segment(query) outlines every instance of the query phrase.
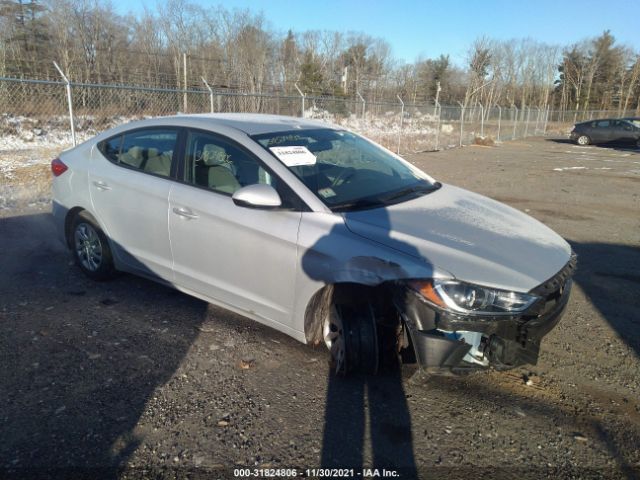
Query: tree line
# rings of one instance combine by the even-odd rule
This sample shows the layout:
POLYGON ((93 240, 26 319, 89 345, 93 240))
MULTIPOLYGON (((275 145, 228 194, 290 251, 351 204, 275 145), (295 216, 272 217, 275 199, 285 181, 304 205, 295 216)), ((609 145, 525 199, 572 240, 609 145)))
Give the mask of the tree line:
POLYGON ((236 90, 251 93, 279 93, 297 95, 298 88, 308 95, 353 98, 360 94, 370 101, 396 101, 396 94, 408 102, 512 107, 533 107, 566 110, 622 110, 640 109, 640 57, 637 50, 617 43, 610 31, 566 46, 553 45, 529 39, 501 41, 482 36, 470 45, 465 64, 457 67, 445 53, 436 58, 420 58, 412 63, 403 63, 394 58, 391 47, 384 39, 357 32, 316 31, 282 32, 272 27, 262 14, 244 10, 230 10, 223 7, 205 8, 185 0, 165 0, 137 15, 119 15, 107 0, 0 0, 0 77, 60 79, 51 61, 56 61, 72 81, 86 83, 116 83, 168 88, 203 88, 202 77, 214 88, 236 90))

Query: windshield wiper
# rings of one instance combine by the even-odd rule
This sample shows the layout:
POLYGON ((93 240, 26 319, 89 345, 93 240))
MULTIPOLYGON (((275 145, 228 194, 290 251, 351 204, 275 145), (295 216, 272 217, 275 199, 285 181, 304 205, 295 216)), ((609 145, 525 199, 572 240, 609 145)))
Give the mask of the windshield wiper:
POLYGON ((395 192, 379 197, 380 200, 386 203, 415 193, 429 193, 438 189, 441 187, 441 183, 437 182, 432 185, 415 185, 411 187, 405 188, 395 192))
POLYGON ((432 185, 417 185, 392 192, 389 194, 363 198, 330 206, 331 210, 335 212, 357 210, 371 208, 382 207, 397 199, 413 194, 421 193, 424 194, 432 192, 438 189, 443 185, 439 182, 437 182, 432 185))
POLYGON ((337 204, 330 207, 333 212, 338 212, 372 208, 384 206, 384 203, 377 199, 370 199, 365 198, 356 200, 337 204))

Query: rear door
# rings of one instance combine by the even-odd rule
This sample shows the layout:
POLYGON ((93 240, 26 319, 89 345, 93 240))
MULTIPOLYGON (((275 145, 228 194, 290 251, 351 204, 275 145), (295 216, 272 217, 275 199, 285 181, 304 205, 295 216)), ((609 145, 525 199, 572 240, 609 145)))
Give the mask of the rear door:
POLYGON ((302 207, 297 197, 254 156, 235 142, 210 132, 191 130, 187 133, 184 163, 183 182, 177 183, 171 191, 169 202, 169 225, 174 262, 175 283, 235 310, 284 325, 290 325, 294 294, 297 259, 297 239, 302 207), (230 196, 240 187, 261 182, 274 186, 283 199, 283 208, 274 210, 255 209, 236 206, 230 196))
POLYGON ((609 141, 611 136, 610 127, 610 120, 598 120, 590 123, 590 129, 589 136, 592 143, 605 143, 609 141))
POLYGON ((118 260, 131 269, 141 273, 171 281, 172 277, 172 260, 168 230, 168 201, 170 189, 173 183, 171 177, 174 166, 173 158, 178 142, 180 129, 163 127, 134 130, 111 138, 100 143, 92 155, 89 183, 91 198, 97 219, 112 241, 114 252, 118 260))

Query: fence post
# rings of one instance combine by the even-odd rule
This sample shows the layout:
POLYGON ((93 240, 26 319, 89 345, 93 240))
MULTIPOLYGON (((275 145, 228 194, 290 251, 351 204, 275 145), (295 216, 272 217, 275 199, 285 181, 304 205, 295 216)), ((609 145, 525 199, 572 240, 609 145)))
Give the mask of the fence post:
POLYGON ((183 52, 183 80, 184 84, 183 101, 183 109, 185 114, 186 114, 188 110, 187 79, 187 54, 183 52))
POLYGON ((480 105, 481 113, 481 137, 484 137, 484 107, 481 103, 480 105))
POLYGON ((459 146, 462 147, 463 145, 463 133, 464 117, 465 107, 461 102, 457 102, 460 106, 461 110, 460 119, 460 133, 459 146))
POLYGON ((403 101, 399 95, 397 95, 397 97, 401 104, 401 109, 400 124, 398 133, 397 150, 398 155, 400 153, 400 149, 401 135, 403 123, 404 115, 404 107, 405 105, 403 101))
POLYGON ((360 91, 356 91, 356 93, 359 98, 362 102, 362 118, 365 119, 365 114, 366 104, 365 100, 359 92, 360 91))
POLYGON ((530 118, 530 107, 524 107, 527 108, 527 117, 525 121, 525 130, 523 138, 526 138, 528 134, 528 130, 530 118))
POLYGON ((436 136, 435 149, 435 151, 439 150, 439 139, 441 128, 441 107, 439 103, 435 107, 437 111, 436 136))
POLYGON ((497 107, 499 111, 498 123, 497 130, 497 142, 500 142, 500 138, 501 122, 501 108, 498 104, 497 107))
POLYGON ((514 104, 513 107, 515 110, 514 122, 513 131, 513 139, 514 141, 517 137, 517 125, 518 113, 518 109, 514 104))
POLYGON ((546 135, 546 130, 549 116, 550 110, 550 105, 547 105, 546 111, 545 113, 545 117, 543 129, 543 135, 546 135))
POLYGON ((209 92, 210 96, 210 112, 213 113, 214 113, 214 105, 213 92, 211 88, 207 82, 204 77, 201 77, 202 80, 209 92))
POLYGON ((300 89, 297 84, 298 83, 294 83, 294 86, 300 95, 302 100, 302 113, 301 117, 304 118, 305 116, 305 95, 300 89))
POLYGON ((72 95, 71 88, 71 83, 55 61, 53 63, 55 67, 58 71, 62 77, 66 85, 67 100, 68 104, 69 116, 71 132, 73 146, 76 146, 77 142, 76 141, 75 129, 73 113, 72 95))

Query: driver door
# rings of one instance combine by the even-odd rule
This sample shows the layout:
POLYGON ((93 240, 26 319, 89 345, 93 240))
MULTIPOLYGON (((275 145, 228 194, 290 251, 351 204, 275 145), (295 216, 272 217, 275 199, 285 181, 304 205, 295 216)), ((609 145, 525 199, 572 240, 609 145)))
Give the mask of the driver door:
POLYGON ((634 130, 634 126, 630 123, 625 121, 617 120, 612 121, 612 128, 611 141, 619 143, 628 143, 634 141, 637 134, 634 130))
POLYGON ((187 134, 184 158, 184 181, 173 186, 169 199, 169 227, 174 263, 174 278, 176 283, 217 303, 245 314, 290 326, 294 297, 298 230, 302 212, 288 196, 289 192, 254 156, 233 141, 210 132, 190 130, 187 134), (254 183, 270 184, 278 190, 283 200, 283 208, 270 210, 237 206, 230 196, 238 189, 254 183))

